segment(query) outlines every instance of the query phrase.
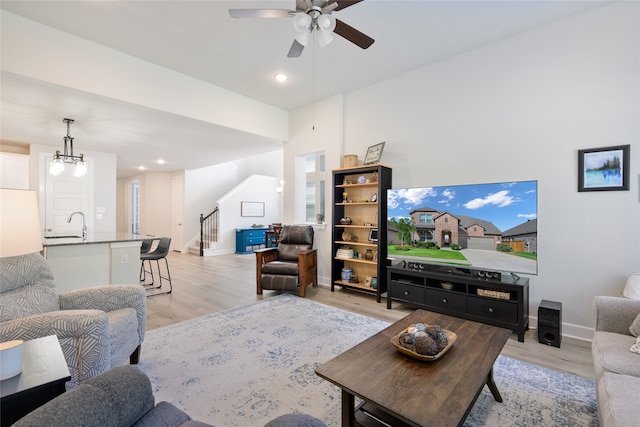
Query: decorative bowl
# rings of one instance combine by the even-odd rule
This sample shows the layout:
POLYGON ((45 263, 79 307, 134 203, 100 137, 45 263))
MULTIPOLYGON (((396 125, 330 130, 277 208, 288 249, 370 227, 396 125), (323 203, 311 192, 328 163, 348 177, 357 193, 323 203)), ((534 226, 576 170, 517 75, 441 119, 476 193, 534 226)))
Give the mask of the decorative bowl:
POLYGON ((340 218, 340 223, 343 225, 350 225, 352 223, 352 219, 350 217, 340 218))
POLYGON ((408 330, 405 329, 391 339, 392 345, 400 352, 406 355, 419 360, 424 361, 434 361, 438 359, 444 355, 453 345, 457 338, 457 336, 454 332, 444 329, 443 330, 448 336, 448 342, 447 346, 443 348, 440 352, 433 356, 420 354, 414 351, 404 347, 399 344, 399 337, 408 330))
POLYGON ((446 282, 441 282, 440 284, 443 289, 449 290, 453 289, 454 285, 452 283, 446 282))

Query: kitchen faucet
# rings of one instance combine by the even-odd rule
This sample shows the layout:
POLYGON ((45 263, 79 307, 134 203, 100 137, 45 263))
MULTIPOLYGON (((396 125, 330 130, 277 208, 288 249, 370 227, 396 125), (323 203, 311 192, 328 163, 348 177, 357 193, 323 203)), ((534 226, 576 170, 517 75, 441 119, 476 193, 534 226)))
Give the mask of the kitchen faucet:
POLYGON ((78 211, 77 211, 70 214, 67 222, 70 223, 72 219, 72 217, 76 214, 78 214, 82 216, 82 238, 85 243, 87 240, 87 229, 85 216, 82 212, 78 211))

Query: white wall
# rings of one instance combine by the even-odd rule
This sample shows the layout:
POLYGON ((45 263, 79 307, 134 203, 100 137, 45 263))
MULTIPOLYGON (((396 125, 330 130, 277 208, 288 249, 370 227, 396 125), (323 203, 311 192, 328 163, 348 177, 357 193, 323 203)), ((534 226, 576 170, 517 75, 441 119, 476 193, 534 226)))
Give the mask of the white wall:
POLYGON ((235 253, 236 229, 243 229, 250 228, 254 225, 267 225, 276 222, 280 222, 282 201, 282 194, 276 191, 280 181, 277 177, 258 175, 252 175, 240 183, 216 202, 220 209, 219 236, 220 243, 216 248, 222 253, 235 253), (264 203, 264 216, 257 217, 253 216, 242 216, 241 205, 242 201, 264 203))
MULTIPOLYGON (((341 167, 343 135, 343 96, 339 95, 316 102, 315 106, 307 106, 291 112, 290 121, 290 138, 284 149, 285 174, 284 181, 284 224, 292 224, 305 223, 305 200, 306 180, 304 163, 301 156, 317 153, 324 152, 326 157, 326 184, 325 193, 329 199, 333 193, 332 188, 332 170, 341 167)), ((319 250, 318 259, 318 281, 329 285, 331 276, 331 227, 314 225, 315 232, 314 243, 319 250)), ((327 200, 325 216, 325 224, 332 224, 332 214, 331 201, 327 200)))
MULTIPOLYGON (((343 152, 359 154, 361 160, 367 147, 381 141, 387 141, 381 162, 393 168, 394 188, 538 179, 538 213, 539 275, 530 277, 530 313, 535 318, 540 299, 563 302, 563 333, 590 339, 592 332, 591 304, 595 295, 620 295, 629 272, 640 271, 640 198, 638 189, 640 170, 640 63, 639 3, 624 2, 584 13, 461 55, 344 96, 344 149, 340 151, 341 135, 339 130, 326 133, 322 143, 335 147, 327 163, 337 166, 343 152), (581 149, 631 143, 631 191, 577 193, 577 151, 581 149)), ((285 155, 286 165, 291 164, 291 153, 304 151, 315 133, 307 130, 310 111, 301 109, 291 115, 291 129, 304 128, 306 132, 292 133, 285 155)), ((330 242, 323 241, 319 257, 330 258, 330 242)), ((340 121, 340 105, 332 105, 336 122, 340 121)), ((286 204, 285 212, 291 212, 292 202, 286 204)), ((331 112, 323 112, 322 117, 332 118, 331 112)))

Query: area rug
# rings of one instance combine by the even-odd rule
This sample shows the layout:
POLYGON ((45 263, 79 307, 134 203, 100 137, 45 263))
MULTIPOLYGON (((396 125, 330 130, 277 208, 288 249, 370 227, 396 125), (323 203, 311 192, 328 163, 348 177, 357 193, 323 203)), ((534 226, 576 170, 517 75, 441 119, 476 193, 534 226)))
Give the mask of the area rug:
MULTIPOLYGON (((388 323, 289 295, 285 294, 248 305, 212 314, 147 332, 139 366, 151 379, 156 401, 171 401, 195 419, 219 426, 261 426, 278 415, 294 412, 306 413, 321 419, 329 426, 340 426, 341 390, 317 376, 314 371, 315 367, 329 360, 386 327, 388 323)), ((504 399, 504 403, 496 403, 486 386, 467 419, 465 426, 598 426, 594 383, 578 377, 501 356, 494 366, 494 377, 504 399)))

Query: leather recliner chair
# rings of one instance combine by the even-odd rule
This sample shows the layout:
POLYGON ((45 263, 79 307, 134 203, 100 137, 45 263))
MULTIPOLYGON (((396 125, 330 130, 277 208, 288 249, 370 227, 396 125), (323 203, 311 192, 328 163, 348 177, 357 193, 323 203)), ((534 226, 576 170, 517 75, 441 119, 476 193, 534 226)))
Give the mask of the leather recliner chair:
POLYGON ((306 225, 285 225, 282 229, 280 240, 276 248, 266 248, 255 251, 257 264, 257 294, 262 294, 263 290, 274 290, 297 293, 301 297, 306 297, 306 288, 310 285, 317 286, 317 250, 313 248, 314 231, 312 226, 306 225))

